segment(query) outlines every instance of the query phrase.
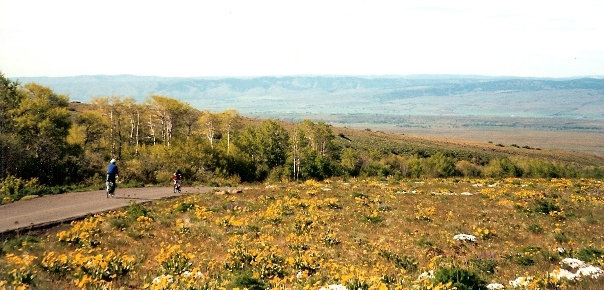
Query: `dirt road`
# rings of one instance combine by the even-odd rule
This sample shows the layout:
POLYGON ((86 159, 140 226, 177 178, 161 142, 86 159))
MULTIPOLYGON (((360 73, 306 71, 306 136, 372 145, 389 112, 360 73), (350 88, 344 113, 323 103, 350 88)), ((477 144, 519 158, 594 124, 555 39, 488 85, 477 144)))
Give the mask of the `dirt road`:
POLYGON ((67 222, 84 217, 91 214, 112 210, 127 206, 132 202, 140 203, 194 193, 210 192, 220 188, 208 187, 182 187, 182 193, 174 194, 171 187, 147 187, 145 188, 118 188, 114 198, 107 198, 104 190, 68 193, 40 197, 16 202, 0 206, 0 234, 11 232, 24 232, 67 222))

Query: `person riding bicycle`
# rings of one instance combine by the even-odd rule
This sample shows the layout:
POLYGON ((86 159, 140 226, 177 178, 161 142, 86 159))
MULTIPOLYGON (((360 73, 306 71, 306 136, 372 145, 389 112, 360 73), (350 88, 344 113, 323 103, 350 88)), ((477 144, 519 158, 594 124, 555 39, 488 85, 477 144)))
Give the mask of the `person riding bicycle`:
POLYGON ((112 158, 109 165, 108 165, 106 174, 107 174, 106 182, 107 190, 108 194, 114 195, 115 186, 116 182, 116 178, 118 177, 118 168, 116 164, 116 160, 112 158))
POLYGON ((174 182, 174 191, 175 193, 178 189, 179 194, 181 191, 180 186, 183 179, 183 176, 179 169, 178 168, 175 172, 174 174, 173 172, 172 178, 174 182))

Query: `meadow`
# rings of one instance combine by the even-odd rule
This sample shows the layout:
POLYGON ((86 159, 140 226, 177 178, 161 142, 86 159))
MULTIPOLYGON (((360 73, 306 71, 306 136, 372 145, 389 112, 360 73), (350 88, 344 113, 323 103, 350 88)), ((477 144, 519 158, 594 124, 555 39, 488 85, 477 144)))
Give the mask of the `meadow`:
POLYGON ((145 205, 132 205, 120 211, 104 213, 48 230, 44 234, 14 236, 3 240, 0 255, 0 288, 15 289, 278 289, 508 289, 604 289, 604 186, 600 179, 403 179, 355 179, 253 184, 237 193, 220 192, 186 195, 145 205))

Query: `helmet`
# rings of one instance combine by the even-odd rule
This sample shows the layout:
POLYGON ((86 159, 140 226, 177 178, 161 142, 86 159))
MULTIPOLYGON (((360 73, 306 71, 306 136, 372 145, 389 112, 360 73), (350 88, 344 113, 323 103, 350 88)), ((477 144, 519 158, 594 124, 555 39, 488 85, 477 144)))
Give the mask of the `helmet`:
POLYGON ((111 159, 110 163, 116 163, 116 160, 115 159, 111 159))

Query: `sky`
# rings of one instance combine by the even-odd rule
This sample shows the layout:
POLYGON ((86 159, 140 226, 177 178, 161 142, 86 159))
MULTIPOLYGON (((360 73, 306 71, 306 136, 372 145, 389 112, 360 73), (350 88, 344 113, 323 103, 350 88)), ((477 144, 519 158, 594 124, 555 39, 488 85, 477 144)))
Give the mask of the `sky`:
POLYGON ((274 1, 258 0, 185 1, 123 0, 0 0, 0 72, 10 77, 97 75, 129 74, 151 76, 196 77, 310 75, 392 75, 441 74, 540 77, 604 76, 604 0, 539 1, 519 0, 496 1, 438 0, 387 1, 335 0, 274 1))

